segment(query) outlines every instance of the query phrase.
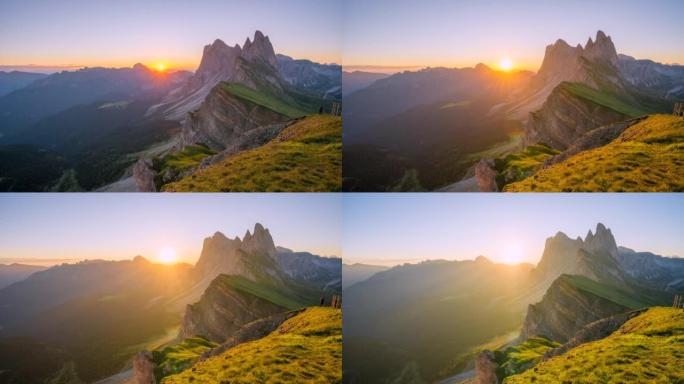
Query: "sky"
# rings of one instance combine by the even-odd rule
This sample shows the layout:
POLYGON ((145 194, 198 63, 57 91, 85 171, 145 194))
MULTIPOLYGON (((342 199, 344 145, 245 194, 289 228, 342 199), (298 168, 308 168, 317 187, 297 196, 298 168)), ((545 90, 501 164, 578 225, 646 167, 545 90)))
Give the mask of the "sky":
POLYGON ((199 257, 204 239, 219 231, 231 238, 238 236, 242 238, 247 230, 253 231, 254 224, 258 222, 268 228, 276 244, 298 251, 307 251, 324 256, 341 255, 341 200, 339 194, 263 194, 257 193, 199 194, 41 194, 20 193, 0 195, 0 263, 7 263, 8 259, 56 259, 59 263, 65 259, 105 259, 110 260, 131 259, 137 255, 141 255, 153 261, 160 261, 162 250, 172 248, 180 261, 193 262, 199 257))
POLYGON ((481 62, 494 67, 506 56, 512 60, 516 68, 536 71, 541 64, 546 46, 561 38, 571 45, 584 44, 600 30, 611 36, 618 52, 640 58, 646 58, 665 63, 684 63, 684 26, 681 0, 554 0, 518 0, 514 1, 474 0, 344 0, 344 19, 343 64, 347 70, 363 68, 372 71, 373 66, 401 68, 417 66, 469 67, 481 62))
POLYGON ((195 70, 200 61, 203 47, 218 38, 230 45, 238 43, 242 46, 247 37, 252 37, 257 29, 269 36, 276 52, 324 63, 341 63, 342 3, 337 0, 185 0, 119 0, 115 1, 71 0, 1 0, 0 5, 0 68, 35 66, 40 70, 47 68, 93 66, 119 67, 135 65, 138 61, 151 67, 161 62, 172 68, 195 70))
POLYGON ((545 240, 560 231, 572 238, 585 237, 590 228, 593 232, 600 221, 611 230, 618 244, 639 251, 647 251, 666 256, 684 256, 684 194, 643 193, 617 194, 613 193, 563 194, 540 193, 528 194, 465 194, 432 193, 427 194, 345 194, 343 198, 343 235, 342 239, 343 261, 348 264, 357 262, 382 265, 394 265, 431 259, 464 260, 483 255, 497 262, 512 264, 523 262, 537 263, 543 252, 545 240))

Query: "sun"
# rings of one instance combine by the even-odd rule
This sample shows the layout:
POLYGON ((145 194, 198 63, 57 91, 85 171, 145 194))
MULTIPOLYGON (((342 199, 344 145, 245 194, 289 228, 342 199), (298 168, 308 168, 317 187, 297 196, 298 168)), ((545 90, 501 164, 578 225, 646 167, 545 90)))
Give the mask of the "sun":
POLYGON ((505 57, 500 60, 499 65, 500 69, 507 72, 511 70, 513 67, 513 63, 511 59, 507 57, 505 57))
POLYGON ((523 247, 519 244, 508 244, 502 250, 499 257, 499 261, 506 264, 518 264, 524 261, 524 251, 523 247))
POLYGON ((157 71, 162 72, 164 72, 166 69, 167 68, 165 64, 163 63, 157 63, 155 67, 157 71))
POLYGON ((158 255, 158 259, 161 263, 168 264, 172 264, 176 262, 177 261, 177 257, 176 252, 174 248, 169 246, 164 246, 160 251, 158 255))

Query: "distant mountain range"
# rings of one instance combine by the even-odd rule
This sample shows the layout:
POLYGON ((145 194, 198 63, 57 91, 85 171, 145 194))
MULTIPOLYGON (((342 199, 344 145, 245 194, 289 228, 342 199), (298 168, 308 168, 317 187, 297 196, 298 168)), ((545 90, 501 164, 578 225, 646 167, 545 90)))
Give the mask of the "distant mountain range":
POLYGON ((345 382, 353 383, 433 381, 453 376, 470 369, 469 364, 485 344, 505 345, 516 339, 520 342, 541 337, 553 343, 565 343, 586 325, 597 320, 653 305, 669 305, 674 294, 684 292, 684 259, 662 257, 646 252, 637 252, 618 246, 610 230, 599 222, 594 233, 590 230, 585 238, 571 239, 561 232, 547 239, 542 257, 536 266, 525 264, 514 265, 496 264, 481 256, 475 260, 461 261, 433 261, 394 267, 344 289, 345 337, 345 382))
POLYGON ((141 350, 168 344, 178 337, 180 341, 201 337, 206 343, 219 345, 243 331, 253 339, 265 336, 293 315, 284 314, 319 304, 322 297, 329 306, 333 295, 341 293, 341 260, 276 247, 269 231, 260 224, 256 224, 253 231, 247 231, 243 238, 229 238, 219 232, 205 240, 200 258, 194 266, 186 264, 164 265, 152 263, 140 256, 128 261, 86 261, 75 264, 64 264, 33 273, 27 278, 0 289, 0 344, 0 378, 9 383, 39 383, 63 375, 90 382, 123 372, 123 378, 143 374, 132 369, 133 357, 141 350), (52 359, 51 369, 24 370, 42 359, 52 359), (256 334, 256 328, 242 329, 246 324, 270 318, 256 334), (31 357, 18 352, 34 344, 38 349, 31 357))
MULTIPOLYGON (((341 67, 276 55, 268 37, 258 31, 242 45, 229 46, 219 39, 205 47, 200 65, 194 74, 186 71, 159 73, 137 63, 133 68, 87 68, 76 71, 66 71, 38 78, 0 97, 0 190, 19 191, 58 191, 99 189, 108 191, 159 190, 162 185, 175 181, 198 170, 204 157, 221 154, 220 158, 265 144, 298 118, 320 112, 330 113, 332 102, 341 99, 341 67)), ((0 85, 11 83, 0 76, 0 85)), ((13 73, 10 77, 20 79, 20 75, 13 73)))
POLYGON ((12 71, 10 72, 0 71, 0 97, 10 93, 14 91, 25 87, 34 81, 43 78, 48 75, 36 73, 17 71, 12 71))
MULTIPOLYGON (((684 66, 666 65, 618 54, 610 37, 599 30, 594 41, 591 37, 585 45, 571 46, 561 39, 547 47, 542 65, 537 73, 494 71, 481 64, 473 68, 454 69, 434 68, 392 75, 345 96, 345 152, 344 189, 350 191, 372 191, 414 189, 459 191, 492 189, 501 190, 505 185, 530 177, 544 166, 543 162, 557 151, 565 151, 598 128, 654 113, 671 113, 674 102, 684 100, 684 66), (483 163, 474 167, 482 159, 497 160, 497 164, 483 163), (538 156, 540 145, 552 151, 538 156), (407 176, 415 179, 407 183, 407 176)), ((594 140, 594 148, 607 145, 632 124, 611 129, 612 135, 601 142, 594 140)), ((643 183, 619 187, 608 174, 608 189, 645 190, 643 183)), ((678 190, 681 183, 678 179, 673 185, 659 184, 658 190, 678 190)), ((595 185, 588 183, 573 188, 595 190, 595 185)), ((652 169, 652 162, 642 162, 640 170, 652 169)))

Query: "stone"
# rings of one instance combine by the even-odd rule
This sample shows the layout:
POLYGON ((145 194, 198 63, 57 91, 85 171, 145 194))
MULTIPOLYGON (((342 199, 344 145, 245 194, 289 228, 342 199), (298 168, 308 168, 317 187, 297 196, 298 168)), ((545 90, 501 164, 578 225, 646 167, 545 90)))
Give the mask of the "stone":
POLYGON ((480 193, 481 192, 498 192, 499 190, 496 181, 497 172, 494 168, 494 161, 490 159, 482 159, 475 165, 475 176, 480 193))
POLYGON ((151 160, 144 158, 140 158, 135 164, 133 168, 133 176, 135 183, 137 187, 140 192, 156 192, 157 190, 155 179, 157 173, 153 168, 153 164, 151 160))
POLYGON ((133 361, 133 376, 136 384, 156 384, 156 379, 154 373, 156 366, 152 359, 152 355, 150 352, 145 350, 138 353, 135 357, 133 361))
POLYGON ((483 350, 477 357, 475 363, 475 370, 477 379, 479 384, 498 384, 498 379, 496 375, 496 370, 498 366, 495 361, 494 353, 489 350, 483 350))

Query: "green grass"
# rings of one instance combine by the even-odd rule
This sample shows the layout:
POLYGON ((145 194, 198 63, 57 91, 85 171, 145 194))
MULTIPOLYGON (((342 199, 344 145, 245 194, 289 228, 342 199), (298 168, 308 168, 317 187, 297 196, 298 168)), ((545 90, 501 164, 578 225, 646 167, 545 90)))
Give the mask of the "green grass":
POLYGON ((627 322, 617 331, 606 338, 579 346, 561 355, 540 363, 522 374, 508 377, 504 382, 507 384, 528 383, 684 383, 684 371, 681 367, 681 363, 684 359, 684 310, 672 308, 654 307, 627 322))
POLYGON ((560 152, 543 144, 537 144, 531 145, 521 151, 507 155, 500 159, 495 159, 495 168, 497 171, 497 183, 500 189, 506 184, 524 179, 529 176, 542 166, 545 161, 560 152))
POLYGON ((240 276, 224 276, 220 282, 226 286, 252 295, 268 301, 284 308, 292 310, 299 309, 306 306, 306 304, 296 299, 287 296, 281 293, 280 289, 264 284, 257 283, 240 276))
POLYGON ((582 83, 564 83, 562 86, 574 95, 611 109, 620 113, 633 117, 642 116, 648 114, 648 112, 634 103, 614 93, 607 90, 596 90, 582 83))
POLYGON ((232 95, 242 99, 269 109, 283 115, 293 118, 301 117, 308 114, 306 108, 299 105, 293 101, 289 102, 281 97, 277 97, 265 91, 257 91, 239 83, 221 83, 224 90, 232 95))
POLYGON ((191 145, 186 147, 181 151, 169 154, 162 159, 161 158, 160 171, 163 171, 169 168, 173 169, 178 172, 181 172, 198 166, 204 158, 215 154, 216 152, 204 145, 199 145, 191 145))
POLYGON ((152 351, 153 360, 157 366, 155 374, 158 380, 166 376, 179 373, 191 366, 204 352, 209 350, 219 345, 200 337, 192 337, 184 340, 180 343, 172 345, 156 350, 152 351))
POLYGON ((639 309, 649 306, 649 302, 640 299, 636 294, 627 292, 619 288, 597 282, 583 276, 573 275, 567 275, 563 277, 574 286, 579 289, 597 296, 604 298, 622 306, 632 309, 639 309))
POLYGON ((560 344, 542 337, 531 338, 520 344, 507 347, 503 349, 495 351, 495 360, 499 366, 497 372, 497 376, 501 379, 508 376, 518 374, 523 372, 538 362, 548 350, 558 347, 560 344))
POLYGON ((241 344, 223 353, 196 364, 190 369, 176 375, 169 376, 163 379, 162 384, 202 383, 342 383, 342 317, 341 310, 332 308, 312 307, 283 323, 278 329, 262 339, 241 344))
POLYGON ((258 148, 241 152, 222 161, 176 182, 165 185, 162 190, 169 191, 188 192, 192 191, 225 192, 332 192, 341 190, 342 178, 342 121, 340 117, 325 115, 309 116, 286 128, 272 141, 258 148))
POLYGON ((506 185, 504 191, 519 192, 642 192, 680 192, 684 190, 684 119, 671 115, 653 115, 627 129, 616 139, 602 147, 582 152, 538 172, 524 180, 506 185))

